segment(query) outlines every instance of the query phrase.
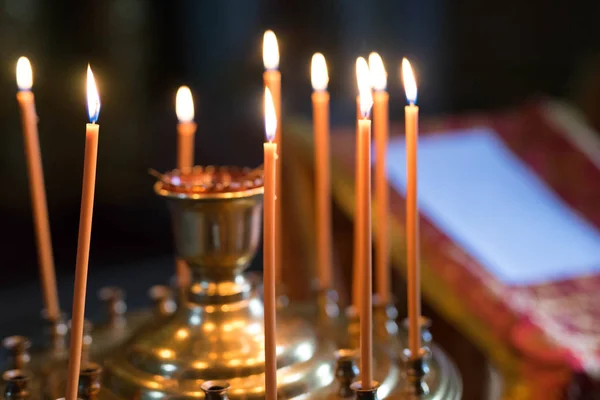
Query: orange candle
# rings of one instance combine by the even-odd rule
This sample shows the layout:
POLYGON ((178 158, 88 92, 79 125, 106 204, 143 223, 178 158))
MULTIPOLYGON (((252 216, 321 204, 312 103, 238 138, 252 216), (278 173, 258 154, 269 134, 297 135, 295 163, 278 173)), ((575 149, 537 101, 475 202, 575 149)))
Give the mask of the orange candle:
POLYGON ((179 122, 177 126, 178 138, 178 149, 177 162, 178 168, 182 174, 190 173, 194 163, 194 143, 196 128, 194 121, 194 107, 192 94, 190 90, 187 86, 182 86, 177 90, 176 101, 176 112, 179 122))
MULTIPOLYGON (((364 207, 360 202, 360 194, 361 192, 359 176, 360 170, 357 162, 355 166, 355 219, 353 237, 353 267, 352 290, 352 304, 355 310, 360 313, 362 283, 361 279, 362 269, 359 251, 359 247, 358 243, 360 239, 361 233, 364 229, 360 225, 360 219, 358 216, 364 207)), ((360 96, 356 96, 356 101, 356 154, 356 158, 358 161, 359 142, 359 122, 362 118, 360 100, 360 96)))
POLYGON ((55 270, 49 222, 42 164, 37 125, 37 116, 35 107, 34 96, 31 90, 33 81, 31 65, 27 58, 21 56, 17 63, 16 73, 19 90, 17 97, 21 112, 26 157, 27 161, 33 216, 43 297, 48 319, 55 321, 59 318, 60 310, 56 284, 55 270))
POLYGON ((417 196, 417 158, 418 136, 418 108, 415 104, 417 96, 417 88, 415 78, 410 64, 405 57, 402 62, 402 69, 403 81, 409 105, 405 107, 406 150, 407 174, 406 204, 407 272, 408 292, 409 348, 411 355, 415 357, 419 354, 421 343, 419 320, 421 313, 420 282, 419 226, 417 196))
POLYGON ((316 228, 317 271, 320 289, 327 289, 332 287, 332 249, 331 236, 332 232, 331 221, 330 155, 329 144, 329 95, 327 91, 328 75, 325 57, 320 53, 314 53, 311 64, 311 78, 314 91, 312 95, 313 115, 313 125, 315 145, 315 194, 316 228))
POLYGON ((357 151, 358 179, 360 191, 359 196, 361 207, 357 216, 359 232, 358 247, 359 263, 361 270, 360 327, 360 369, 362 388, 372 388, 372 297, 371 214, 371 123, 369 116, 373 102, 370 83, 369 68, 365 59, 359 56, 356 63, 356 68, 362 116, 358 123, 358 147, 357 151))
POLYGON ((279 154, 276 160, 276 184, 275 191, 278 201, 275 205, 275 273, 279 282, 282 278, 282 234, 281 201, 282 197, 281 156, 282 147, 281 120, 281 75, 278 69, 279 65, 279 49, 276 35, 273 31, 269 30, 264 33, 263 42, 263 59, 265 70, 263 76, 265 88, 268 88, 271 94, 277 120, 274 142, 278 147, 279 154))
POLYGON ((276 347, 276 303, 275 284, 276 280, 275 269, 275 228, 276 216, 275 212, 276 206, 276 177, 277 143, 274 143, 277 127, 277 118, 270 90, 265 88, 265 128, 267 141, 264 145, 264 202, 263 225, 263 263, 264 332, 265 370, 265 399, 270 400, 277 400, 277 370, 276 347))
POLYGON ((391 301, 389 258, 389 228, 388 224, 389 198, 386 164, 389 122, 388 109, 389 96, 386 90, 387 76, 382 59, 377 53, 371 53, 369 57, 369 67, 371 74, 371 82, 374 90, 373 97, 373 111, 375 152, 375 176, 374 189, 376 220, 375 250, 375 288, 380 301, 385 305, 391 301))
MULTIPOLYGON (((194 165, 194 144, 195 134, 197 126, 194 121, 195 112, 192 94, 188 86, 181 86, 178 90, 176 96, 176 112, 178 120, 177 130, 178 136, 178 147, 177 162, 178 168, 182 174, 190 173, 194 165)), ((177 258, 176 260, 176 275, 178 287, 183 288, 187 287, 190 282, 190 271, 185 261, 177 258)))
POLYGON ((100 109, 100 102, 95 82, 91 69, 88 64, 87 77, 87 99, 90 122, 86 126, 86 136, 81 206, 74 290, 68 368, 66 395, 66 400, 77 400, 78 380, 80 369, 82 349, 86 292, 93 209, 96 173, 99 126, 96 124, 100 109))

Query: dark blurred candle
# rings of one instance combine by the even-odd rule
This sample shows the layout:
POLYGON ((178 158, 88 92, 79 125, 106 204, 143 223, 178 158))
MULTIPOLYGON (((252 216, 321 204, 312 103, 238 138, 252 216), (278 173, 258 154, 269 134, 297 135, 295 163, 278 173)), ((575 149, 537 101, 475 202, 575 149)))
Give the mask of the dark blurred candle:
POLYGON ((311 64, 311 80, 314 91, 312 95, 315 160, 315 179, 316 239, 317 265, 317 273, 320 289, 330 289, 332 284, 332 274, 331 205, 330 168, 329 134, 329 94, 327 90, 328 74, 325 58, 321 53, 314 53, 311 64))
POLYGON ((55 271, 46 197, 37 123, 37 116, 35 106, 34 96, 31 90, 33 81, 31 65, 27 58, 21 57, 17 63, 16 73, 19 90, 17 97, 21 112, 26 157, 27 161, 34 223, 43 296, 48 319, 52 321, 58 320, 60 312, 56 283, 55 271))

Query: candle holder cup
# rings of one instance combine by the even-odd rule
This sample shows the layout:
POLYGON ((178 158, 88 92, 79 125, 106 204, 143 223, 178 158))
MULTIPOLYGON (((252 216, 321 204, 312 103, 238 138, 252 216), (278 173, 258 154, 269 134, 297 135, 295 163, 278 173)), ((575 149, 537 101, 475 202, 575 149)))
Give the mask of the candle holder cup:
POLYGON ((27 372, 17 369, 12 369, 3 373, 3 379, 5 384, 4 395, 4 399, 17 400, 23 400, 29 398, 31 394, 30 390, 31 376, 27 372))
POLYGON ((378 400, 377 392, 379 388, 379 382, 373 381, 369 387, 363 387, 362 381, 357 381, 350 386, 354 393, 356 400, 378 400))
POLYGON ((409 350, 405 349, 403 353, 405 380, 404 393, 411 398, 420 398, 429 395, 431 391, 426 380, 430 370, 429 361, 431 357, 431 350, 427 347, 423 347, 416 356, 413 356, 409 350))
POLYGON ((340 349, 335 352, 336 366, 335 375, 338 383, 337 396, 343 398, 353 397, 354 392, 351 387, 351 385, 359 374, 359 369, 356 362, 358 357, 357 351, 353 349, 340 349))

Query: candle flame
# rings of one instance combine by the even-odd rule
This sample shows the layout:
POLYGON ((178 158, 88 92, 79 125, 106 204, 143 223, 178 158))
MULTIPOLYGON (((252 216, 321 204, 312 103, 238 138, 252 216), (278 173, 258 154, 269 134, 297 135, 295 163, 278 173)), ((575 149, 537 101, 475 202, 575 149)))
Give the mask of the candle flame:
POLYGON ((315 53, 312 58, 311 65, 311 78, 313 89, 316 91, 323 91, 327 89, 329 79, 326 61, 322 53, 315 53))
POLYGON ((87 76, 87 102, 89 119, 91 123, 95 123, 98 119, 100 110, 100 101, 98 92, 93 73, 89 64, 88 63, 87 76))
POLYGON ((179 122, 193 122, 195 114, 194 107, 193 99, 191 91, 188 86, 181 86, 178 90, 176 96, 176 112, 179 122))
POLYGON ((274 140, 277 128, 277 118, 273 101, 271 93, 269 89, 265 88, 264 106, 265 108, 265 131, 267 140, 270 142, 274 140))
POLYGON ((368 62, 369 68, 371 75, 371 83, 374 90, 381 91, 385 91, 387 84, 387 73, 384 66, 381 56, 376 52, 372 52, 369 56, 368 62))
POLYGON ((33 82, 32 70, 30 62, 27 57, 19 57, 16 68, 16 76, 18 88, 21 90, 30 90, 32 86, 33 82))
POLYGON ((278 45, 277 38, 274 32, 268 29, 264 34, 263 41, 263 61, 265 69, 270 70, 274 70, 278 69, 279 65, 279 50, 278 45))
POLYGON ((403 82, 405 89, 407 99, 411 105, 416 103, 417 97, 417 87, 415 78, 410 62, 405 58, 403 58, 402 63, 402 70, 403 82))
POLYGON ((366 60, 362 57, 358 57, 356 61, 356 70, 359 94, 360 104, 361 113, 364 118, 368 118, 373 102, 372 95, 372 91, 370 79, 370 74, 369 67, 366 60))

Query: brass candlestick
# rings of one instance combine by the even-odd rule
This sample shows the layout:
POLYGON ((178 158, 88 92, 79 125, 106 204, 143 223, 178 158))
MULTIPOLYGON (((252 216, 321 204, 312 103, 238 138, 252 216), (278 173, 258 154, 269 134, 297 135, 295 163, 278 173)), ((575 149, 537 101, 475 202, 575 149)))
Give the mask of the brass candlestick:
MULTIPOLYGON (((259 279, 250 280, 243 274, 255 254, 261 237, 262 175, 260 170, 230 168, 197 167, 182 177, 177 170, 164 175, 159 174, 154 190, 167 201, 172 215, 177 256, 189 264, 193 280, 182 296, 167 287, 155 286, 149 292, 154 308, 139 310, 128 310, 120 288, 104 290, 101 297, 105 307, 105 322, 96 325, 86 335, 84 356, 99 364, 81 371, 84 385, 81 395, 106 400, 138 399, 143 400, 172 399, 182 400, 212 397, 238 399, 264 399, 264 369, 263 304, 259 295, 261 283, 259 279), (230 386, 227 392, 223 391, 217 381, 226 381, 230 386), (202 386, 207 381, 213 382, 206 392, 202 386), (99 391, 100 364, 102 368, 102 385, 99 391)), ((350 312, 337 314, 338 307, 335 293, 322 291, 309 303, 299 303, 290 297, 288 306, 278 308, 277 330, 278 394, 283 398, 332 399, 350 395, 349 386, 356 373, 356 361, 341 356, 353 354, 358 346, 358 314, 350 312), (335 359, 334 349, 349 348, 335 359)), ((419 398, 430 400, 459 400, 462 392, 461 380, 451 361, 432 343, 430 333, 424 341, 432 351, 420 366, 400 363, 402 352, 392 342, 406 343, 406 331, 397 332, 394 309, 376 306, 374 329, 376 339, 373 351, 374 379, 380 382, 376 395, 383 399, 412 399, 407 382, 420 374, 430 393, 419 398)), ((27 369, 32 375, 30 393, 43 393, 43 398, 56 399, 64 394, 67 353, 62 345, 69 325, 61 321, 52 323, 46 347, 33 346, 27 369)), ((424 319, 423 334, 428 333, 428 323, 424 319)))
MULTIPOLYGON (((124 398, 156 396, 194 397, 198 390, 198 381, 226 379, 231 386, 228 392, 230 398, 264 398, 264 370, 263 304, 243 274, 256 253, 261 237, 263 187, 261 175, 249 170, 233 168, 196 168, 189 174, 179 176, 176 172, 162 176, 155 186, 156 193, 167 200, 173 220, 177 256, 189 265, 191 272, 191 283, 188 289, 186 303, 180 305, 170 317, 148 324, 138 331, 122 351, 118 351, 105 362, 105 384, 103 389, 124 398)), ((322 388, 333 382, 333 345, 319 338, 314 327, 299 316, 290 314, 287 306, 279 311, 277 332, 279 379, 279 392, 289 398, 322 388)))

